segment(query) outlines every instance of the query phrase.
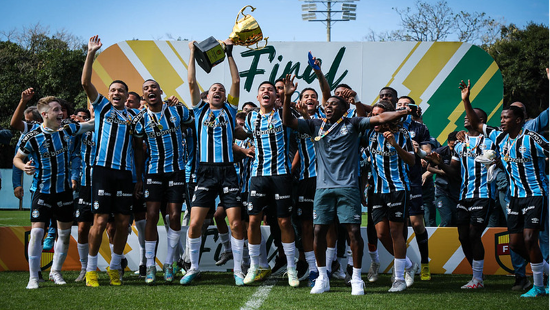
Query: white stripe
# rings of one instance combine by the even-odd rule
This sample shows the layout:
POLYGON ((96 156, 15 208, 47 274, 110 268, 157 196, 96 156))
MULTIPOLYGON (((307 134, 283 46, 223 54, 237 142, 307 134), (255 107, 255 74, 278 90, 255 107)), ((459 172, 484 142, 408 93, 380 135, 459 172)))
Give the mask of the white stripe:
POLYGON ((277 283, 278 279, 274 277, 270 277, 264 284, 259 287, 257 291, 253 294, 243 307, 239 308, 242 310, 250 310, 259 309, 267 298, 273 286, 277 283))

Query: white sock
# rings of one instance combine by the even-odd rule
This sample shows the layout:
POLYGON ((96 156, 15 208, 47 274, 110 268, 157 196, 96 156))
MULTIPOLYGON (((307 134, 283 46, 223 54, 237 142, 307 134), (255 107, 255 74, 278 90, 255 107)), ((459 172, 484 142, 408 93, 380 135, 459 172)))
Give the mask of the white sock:
POLYGON ((231 236, 231 249, 233 253, 234 267, 233 269, 234 273, 241 273, 242 271, 243 252, 244 244, 244 240, 242 239, 238 240, 231 236))
POLYGON ((41 255, 43 247, 42 246, 42 240, 44 236, 44 228, 31 228, 31 234, 30 239, 28 245, 29 267, 30 278, 34 278, 38 279, 38 273, 40 270, 41 255))
POLYGON ((352 280, 361 281, 361 268, 357 268, 353 267, 353 269, 352 280))
POLYGON ((295 244, 294 242, 288 243, 284 243, 282 242, 283 249, 287 259, 287 267, 290 268, 294 268, 296 267, 295 258, 295 244))
POLYGON ((307 263, 308 263, 310 273, 311 272, 316 272, 317 270, 314 251, 310 251, 308 252, 304 252, 304 255, 307 263))
POLYGON ((545 287, 543 277, 543 262, 539 262, 541 263, 530 263, 533 274, 533 281, 535 286, 541 287, 545 287))
POLYGON ((89 254, 88 255, 88 262, 86 271, 89 272, 93 271, 97 271, 97 263, 98 257, 97 255, 93 256, 89 254))
POLYGON ((180 231, 176 231, 169 228, 167 235, 168 245, 166 258, 164 263, 169 265, 173 263, 174 261, 174 257, 176 248, 179 242, 180 235, 180 231))
POLYGON ((71 229, 62 230, 58 228, 58 238, 55 243, 55 247, 51 271, 61 271, 64 262, 67 256, 69 246, 70 236, 71 229))
POLYGON ((155 255, 156 241, 145 241, 146 262, 146 266, 148 267, 155 266, 155 255))
POLYGON ((412 262, 408 257, 407 255, 405 259, 406 261, 405 269, 407 269, 411 268, 413 264, 412 263, 412 262))
POLYGON ((202 239, 200 235, 198 238, 192 238, 188 236, 189 249, 191 265, 191 269, 199 270, 199 263, 200 253, 201 241, 202 239))
POLYGON ((371 258, 371 261, 375 263, 380 263, 378 250, 376 250, 372 252, 370 251, 368 251, 369 254, 371 258))
POLYGON ((138 232, 138 242, 140 249, 140 265, 146 265, 146 261, 145 240, 145 232, 146 220, 144 219, 145 220, 140 220, 135 222, 135 225, 138 232))
POLYGON ((329 273, 333 272, 332 271, 331 266, 332 268, 332 264, 333 258, 336 252, 336 248, 333 248, 327 247, 326 254, 326 267, 329 273))
POLYGON ((84 244, 78 243, 77 246, 78 251, 80 259, 81 267, 82 270, 86 270, 87 266, 88 258, 89 247, 89 243, 82 243, 84 244))
POLYGON ((328 280, 327 269, 326 265, 325 267, 318 267, 319 275, 319 279, 326 280, 328 280))
POLYGON ((268 257, 266 245, 266 241, 263 235, 263 233, 261 237, 260 249, 259 264, 260 268, 262 268, 267 269, 269 266, 267 258, 268 257))
POLYGON ((109 265, 110 270, 120 270, 121 268, 121 264, 122 254, 117 254, 113 253, 111 258, 110 267, 109 265))
POLYGON ((404 274, 406 263, 406 259, 399 259, 395 258, 394 260, 395 278, 396 280, 400 280, 404 281, 404 274))
POLYGON ((251 261, 251 268, 255 266, 256 267, 260 266, 259 265, 260 255, 260 251, 261 245, 259 244, 253 244, 249 243, 249 253, 251 261))
POLYGON ((224 250, 227 254, 228 253, 232 251, 232 245, 231 247, 229 232, 227 233, 219 233, 220 240, 224 248, 224 250))
POLYGON ((484 260, 473 260, 472 262, 473 278, 478 280, 481 281, 482 281, 483 277, 483 272, 484 260))

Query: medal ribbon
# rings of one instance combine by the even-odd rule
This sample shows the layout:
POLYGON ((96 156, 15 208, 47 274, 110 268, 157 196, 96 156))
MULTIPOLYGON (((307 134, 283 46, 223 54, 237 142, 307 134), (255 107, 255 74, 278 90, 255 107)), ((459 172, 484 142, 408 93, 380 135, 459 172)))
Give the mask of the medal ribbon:
POLYGON ((318 141, 327 135, 339 124, 340 124, 347 115, 347 112, 335 123, 324 133, 323 134, 323 130, 326 124, 327 120, 326 118, 323 118, 323 122, 319 130, 318 135, 315 139, 317 141, 318 141))
POLYGON ((148 109, 147 112, 151 120, 150 122, 160 129, 162 129, 160 122, 164 116, 165 111, 167 106, 168 105, 164 104, 163 105, 160 116, 157 121, 157 119, 155 113, 148 109))
POLYGON ((516 137, 512 142, 510 142, 510 138, 508 135, 507 144, 507 151, 504 157, 505 157, 505 160, 508 161, 510 154, 511 149, 513 148, 518 139, 522 136, 523 132, 523 130, 522 128, 516 137))

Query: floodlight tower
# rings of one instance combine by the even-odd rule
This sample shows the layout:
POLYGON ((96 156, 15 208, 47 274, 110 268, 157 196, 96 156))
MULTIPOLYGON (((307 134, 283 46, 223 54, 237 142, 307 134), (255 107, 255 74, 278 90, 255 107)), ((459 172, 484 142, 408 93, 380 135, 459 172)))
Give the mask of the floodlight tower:
POLYGON ((327 42, 331 42, 331 28, 332 24, 338 21, 345 21, 356 20, 356 4, 352 3, 360 0, 333 0, 329 1, 317 0, 299 0, 306 2, 302 6, 302 12, 302 19, 305 21, 315 21, 324 23, 327 28, 327 42), (320 13, 324 14, 325 19, 317 19, 316 13, 320 13), (325 7, 324 9, 318 10, 316 3, 322 3, 325 7), (341 5, 340 9, 337 8, 341 5))

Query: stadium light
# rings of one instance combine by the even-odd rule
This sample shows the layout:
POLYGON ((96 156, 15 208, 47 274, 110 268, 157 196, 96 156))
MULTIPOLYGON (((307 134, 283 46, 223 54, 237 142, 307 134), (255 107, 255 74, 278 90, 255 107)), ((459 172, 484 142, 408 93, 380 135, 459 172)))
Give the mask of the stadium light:
POLYGON ((302 6, 302 11, 306 12, 308 13, 302 13, 302 20, 307 21, 315 21, 324 23, 327 28, 327 42, 331 42, 331 30, 332 24, 338 21, 345 21, 356 20, 356 11, 357 5, 352 2, 361 1, 359 0, 334 0, 330 1, 318 0, 299 0, 306 2, 302 6), (318 9, 316 3, 323 3, 326 9, 318 9), (316 13, 322 13, 325 17, 318 19, 316 13), (339 19, 332 18, 338 13, 342 13, 339 19), (340 4, 342 9, 338 10, 333 9, 340 4))

